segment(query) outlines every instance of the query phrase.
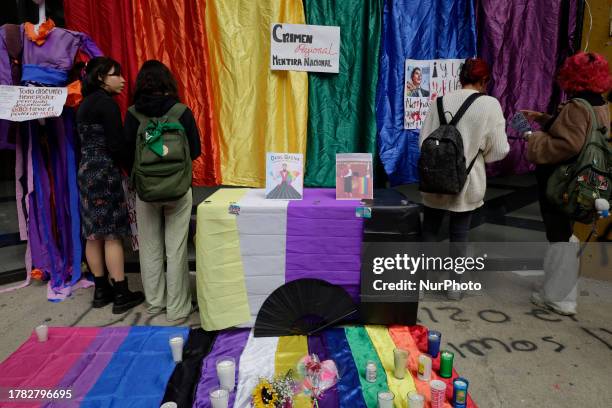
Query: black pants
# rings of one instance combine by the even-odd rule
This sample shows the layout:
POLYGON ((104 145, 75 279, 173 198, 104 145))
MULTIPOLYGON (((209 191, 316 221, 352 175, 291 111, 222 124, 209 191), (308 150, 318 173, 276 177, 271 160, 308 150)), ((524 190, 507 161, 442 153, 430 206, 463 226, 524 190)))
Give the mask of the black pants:
POLYGON ((450 242, 468 242, 468 235, 473 211, 463 212, 453 212, 445 210, 436 209, 425 206, 424 209, 424 217, 422 229, 423 239, 426 242, 436 242, 444 217, 447 213, 450 215, 449 232, 449 238, 450 242))
POLYGON ((549 202, 546 196, 546 188, 548 180, 555 168, 554 166, 537 166, 536 171, 536 178, 538 185, 538 197, 542 216, 545 227, 547 240, 550 242, 568 242, 573 233, 573 224, 570 218, 561 212, 549 202))

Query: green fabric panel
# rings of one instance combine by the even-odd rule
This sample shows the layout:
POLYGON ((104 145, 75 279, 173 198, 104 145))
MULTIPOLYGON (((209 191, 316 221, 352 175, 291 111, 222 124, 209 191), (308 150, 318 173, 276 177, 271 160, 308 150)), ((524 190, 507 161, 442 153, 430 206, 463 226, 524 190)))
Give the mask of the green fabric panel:
POLYGON ((375 158, 376 144, 376 129, 375 100, 378 75, 382 12, 382 0, 352 0, 348 1, 326 0, 304 0, 304 4, 307 24, 316 25, 339 26, 341 39, 340 54, 340 68, 338 74, 320 73, 309 73, 309 96, 308 129, 305 186, 335 187, 335 169, 336 153, 372 153, 375 158))
POLYGON ((359 374, 359 378, 363 392, 363 397, 368 408, 377 408, 378 404, 377 397, 378 392, 388 390, 387 377, 383 366, 366 330, 363 326, 357 326, 353 327, 345 327, 346 336, 359 374), (377 375, 376 382, 372 383, 366 381, 366 365, 369 360, 373 361, 377 366, 377 375))

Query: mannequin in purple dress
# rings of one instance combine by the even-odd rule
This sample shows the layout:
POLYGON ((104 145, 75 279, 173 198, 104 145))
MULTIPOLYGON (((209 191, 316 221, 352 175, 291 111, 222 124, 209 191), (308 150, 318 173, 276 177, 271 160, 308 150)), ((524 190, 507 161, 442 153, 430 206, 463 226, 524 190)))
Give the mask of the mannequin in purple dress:
MULTIPOLYGON (((28 279, 32 268, 40 269, 43 279, 49 279, 48 299, 61 300, 70 295, 73 286, 79 282, 81 275, 80 267, 82 254, 78 200, 78 191, 76 179, 75 137, 73 133, 74 111, 66 107, 61 117, 25 122, 20 126, 16 141, 16 192, 21 239, 28 239, 28 250, 26 256, 28 279)), ((33 0, 39 7, 39 24, 24 23, 20 28, 22 44, 21 61, 22 72, 19 85, 30 86, 63 87, 68 85, 70 73, 79 52, 90 58, 103 54, 86 34, 55 27, 53 21, 45 19, 44 0, 33 0)), ((14 84, 6 41, 6 31, 3 25, 0 29, 0 84, 14 84)))

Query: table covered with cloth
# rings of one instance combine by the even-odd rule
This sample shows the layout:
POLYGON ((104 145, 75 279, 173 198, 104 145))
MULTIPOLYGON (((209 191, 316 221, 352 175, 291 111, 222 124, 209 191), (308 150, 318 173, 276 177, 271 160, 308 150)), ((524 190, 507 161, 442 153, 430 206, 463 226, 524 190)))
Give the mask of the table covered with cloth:
MULTIPOLYGON (((371 220, 358 216, 356 209, 365 205, 357 200, 335 200, 335 189, 304 189, 303 200, 266 200, 264 189, 221 189, 198 205, 195 242, 198 300, 202 325, 205 330, 218 330, 234 326, 252 327, 263 302, 273 291, 287 282, 303 278, 321 279, 344 288, 354 301, 359 302, 360 288, 361 247, 364 236, 373 236, 383 223, 372 224, 372 228, 364 228, 371 220)), ((380 211, 385 215, 410 212, 414 216, 416 206, 405 201, 398 205, 396 196, 392 195, 394 206, 390 211, 380 211)), ((389 201, 388 197, 382 200, 384 206, 389 201)))

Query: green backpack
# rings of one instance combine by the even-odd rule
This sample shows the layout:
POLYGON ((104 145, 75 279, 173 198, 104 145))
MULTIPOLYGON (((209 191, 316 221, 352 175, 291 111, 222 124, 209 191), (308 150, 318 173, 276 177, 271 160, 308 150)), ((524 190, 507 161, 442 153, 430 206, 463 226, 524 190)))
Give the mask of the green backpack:
POLYGON ((584 105, 590 113, 592 126, 583 147, 576 160, 567 164, 563 164, 556 168, 548 180, 546 194, 549 201, 573 220, 587 224, 595 221, 599 217, 595 208, 595 199, 600 198, 610 200, 610 190, 612 186, 612 150, 608 141, 608 128, 598 123, 595 113, 592 107, 586 100, 578 98, 574 100, 584 105))
POLYGON ((137 133, 135 159, 132 171, 132 182, 140 199, 146 202, 171 201, 181 198, 191 188, 192 174, 192 164, 188 141, 183 127, 179 121, 186 109, 185 105, 177 103, 163 116, 158 118, 148 117, 136 111, 135 106, 130 106, 129 111, 140 123, 137 133))

